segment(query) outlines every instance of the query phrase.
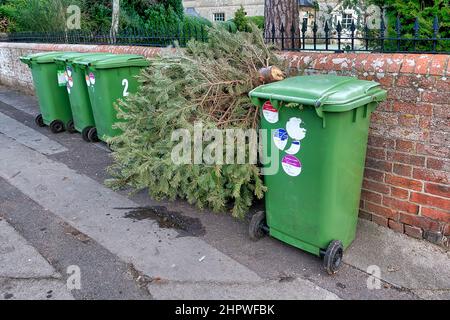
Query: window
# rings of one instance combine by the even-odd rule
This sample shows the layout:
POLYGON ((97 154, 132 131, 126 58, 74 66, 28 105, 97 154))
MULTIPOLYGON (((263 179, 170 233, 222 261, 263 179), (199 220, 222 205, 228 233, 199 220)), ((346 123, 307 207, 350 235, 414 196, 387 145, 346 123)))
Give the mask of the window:
POLYGON ((353 18, 352 14, 348 14, 344 13, 342 19, 342 27, 345 29, 350 29, 352 24, 353 18))
POLYGON ((225 21, 225 13, 221 12, 220 13, 216 13, 212 14, 214 15, 214 21, 225 21))

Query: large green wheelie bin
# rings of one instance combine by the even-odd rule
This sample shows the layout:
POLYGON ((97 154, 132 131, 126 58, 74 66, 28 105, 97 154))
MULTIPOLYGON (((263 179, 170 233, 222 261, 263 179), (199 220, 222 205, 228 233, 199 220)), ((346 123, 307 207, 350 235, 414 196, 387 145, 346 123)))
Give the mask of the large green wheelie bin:
POLYGON ((71 124, 72 116, 69 99, 67 93, 66 86, 66 82, 63 74, 57 72, 57 66, 53 59, 68 52, 44 52, 20 57, 20 60, 29 66, 31 70, 35 89, 41 113, 36 117, 35 121, 38 126, 49 126, 53 133, 58 133, 63 131, 71 124))
POLYGON ((73 62, 84 69, 88 91, 92 107, 96 128, 91 134, 96 135, 99 139, 105 141, 109 137, 113 137, 120 134, 120 129, 113 128, 114 124, 119 121, 117 118, 117 112, 114 106, 117 100, 128 96, 129 94, 137 91, 139 84, 136 77, 140 73, 141 69, 146 67, 150 64, 142 55, 123 54, 112 57, 101 59, 77 59, 73 62))
POLYGON ((73 131, 77 131, 81 133, 84 140, 90 142, 94 142, 98 141, 94 131, 91 131, 95 129, 95 124, 88 92, 87 87, 88 80, 85 79, 84 68, 73 62, 77 59, 93 59, 91 60, 101 59, 114 56, 113 54, 105 53, 68 53, 55 58, 55 63, 57 64, 59 72, 63 72, 67 83, 66 87, 71 107, 73 119, 68 130, 73 131))
POLYGON ((267 233, 282 241, 323 258, 326 271, 331 274, 337 271, 341 263, 344 249, 348 247, 355 237, 369 128, 370 116, 380 102, 386 99, 386 91, 381 89, 378 83, 349 77, 326 75, 293 77, 277 82, 260 86, 249 93, 254 104, 261 108, 261 127, 264 136, 263 143, 264 154, 263 165, 264 180, 268 189, 265 198, 265 212, 259 212, 252 217, 249 228, 250 237, 256 239, 267 233))

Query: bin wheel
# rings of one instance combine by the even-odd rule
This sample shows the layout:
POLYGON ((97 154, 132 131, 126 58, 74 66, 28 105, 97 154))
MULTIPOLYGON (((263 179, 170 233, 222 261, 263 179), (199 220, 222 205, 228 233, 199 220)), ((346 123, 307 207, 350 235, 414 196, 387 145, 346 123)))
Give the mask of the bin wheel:
POLYGON ((91 127, 88 131, 87 134, 87 138, 88 138, 90 142, 98 142, 99 140, 98 136, 97 135, 97 131, 95 127, 91 127))
POLYGON ((332 275, 334 274, 340 269, 343 257, 343 246, 341 241, 337 240, 333 240, 329 245, 325 253, 323 263, 324 267, 328 274, 332 275))
POLYGON ((45 125, 45 123, 44 123, 42 114, 38 114, 35 118, 35 122, 38 127, 44 127, 45 125))
POLYGON ((59 133, 64 131, 64 125, 62 121, 59 120, 55 120, 50 123, 50 129, 52 133, 59 133))
POLYGON ((252 216, 249 226, 249 233, 250 239, 255 241, 260 239, 261 238, 265 235, 264 227, 266 223, 266 219, 264 211, 260 211, 258 212, 252 216))
POLYGON ((88 133, 91 128, 94 128, 91 126, 87 126, 89 127, 85 127, 82 131, 81 134, 84 141, 89 142, 90 142, 89 138, 88 137, 88 133))
POLYGON ((75 121, 71 120, 67 123, 66 127, 68 132, 71 133, 75 133, 78 131, 75 129, 74 122, 75 121))

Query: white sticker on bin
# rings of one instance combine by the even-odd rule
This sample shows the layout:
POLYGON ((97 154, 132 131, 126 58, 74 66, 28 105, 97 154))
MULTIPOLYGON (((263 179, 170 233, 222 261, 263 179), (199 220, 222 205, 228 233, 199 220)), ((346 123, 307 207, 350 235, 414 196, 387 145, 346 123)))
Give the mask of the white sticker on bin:
POLYGON ((286 129, 289 135, 289 137, 298 141, 304 139, 306 135, 306 129, 301 127, 302 120, 299 118, 293 117, 291 118, 290 118, 286 125, 286 129))
POLYGON ((89 79, 91 84, 94 85, 95 83, 95 77, 93 73, 91 71, 89 74, 89 79))
POLYGON ((289 148, 285 152, 289 154, 293 155, 299 152, 301 145, 300 141, 294 140, 289 148))
POLYGON ((65 76, 65 72, 61 70, 57 71, 57 77, 58 85, 61 87, 66 85, 67 80, 65 76))
POLYGON ((275 145, 278 149, 283 150, 286 146, 288 139, 288 135, 285 129, 281 128, 277 129, 276 129, 273 134, 273 140, 275 145))
POLYGON ((302 167, 301 162, 294 156, 290 155, 286 155, 282 160, 282 166, 284 171, 290 176, 297 176, 301 173, 302 167))
POLYGON ((279 117, 278 110, 273 107, 270 101, 266 101, 263 106, 262 108, 263 110, 263 115, 266 121, 270 123, 277 123, 279 119, 279 117))

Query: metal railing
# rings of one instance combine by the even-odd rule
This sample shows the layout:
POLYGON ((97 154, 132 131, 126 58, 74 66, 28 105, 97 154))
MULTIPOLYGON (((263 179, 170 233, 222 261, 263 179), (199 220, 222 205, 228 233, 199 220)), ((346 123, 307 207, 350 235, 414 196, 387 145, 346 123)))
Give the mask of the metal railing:
POLYGON ((81 44, 104 45, 125 45, 142 46, 165 47, 176 43, 180 46, 184 47, 191 38, 200 41, 206 41, 207 37, 207 31, 205 27, 184 27, 182 26, 171 30, 162 29, 146 30, 138 30, 132 29, 121 31, 114 35, 109 33, 101 32, 94 32, 78 30, 74 30, 58 32, 25 32, 9 33, 0 35, 0 42, 44 43, 63 44, 81 44))
MULTIPOLYGON (((397 17, 395 27, 388 30, 383 18, 381 18, 379 28, 374 29, 369 28, 367 24, 362 27, 358 28, 354 21, 344 26, 339 22, 334 26, 327 20, 320 29, 315 22, 309 26, 305 20, 297 30, 293 24, 287 32, 283 24, 277 28, 273 24, 269 32, 264 32, 266 42, 277 44, 280 49, 285 50, 327 51, 340 52, 354 51, 414 53, 450 53, 450 38, 441 37, 439 30, 439 22, 437 17, 434 18, 431 37, 421 35, 421 28, 417 17, 413 29, 413 35, 402 34, 403 29, 400 17, 397 17)), ((176 43, 183 48, 190 39, 195 39, 199 41, 206 41, 208 34, 207 27, 179 25, 173 28, 158 28, 146 30, 128 30, 122 31, 115 35, 108 33, 75 30, 60 32, 26 32, 12 33, 0 35, 0 42, 18 42, 68 44, 99 44, 145 46, 165 47, 176 43)), ((227 30, 232 31, 230 25, 227 30)))
POLYGON ((315 21, 309 27, 305 19, 302 23, 299 30, 295 30, 295 26, 291 26, 288 33, 283 23, 277 28, 273 24, 270 31, 265 33, 265 40, 278 45, 283 50, 333 51, 335 52, 356 51, 410 53, 450 53, 450 38, 441 37, 439 33, 439 22, 437 17, 434 18, 432 28, 432 37, 422 36, 418 18, 416 18, 413 28, 413 35, 402 34, 403 28, 399 15, 396 20, 394 30, 388 30, 383 18, 381 18, 379 27, 375 29, 371 28, 366 24, 359 30, 354 20, 344 28, 340 21, 336 24, 335 28, 331 28, 329 21, 326 21, 320 31, 315 21))

